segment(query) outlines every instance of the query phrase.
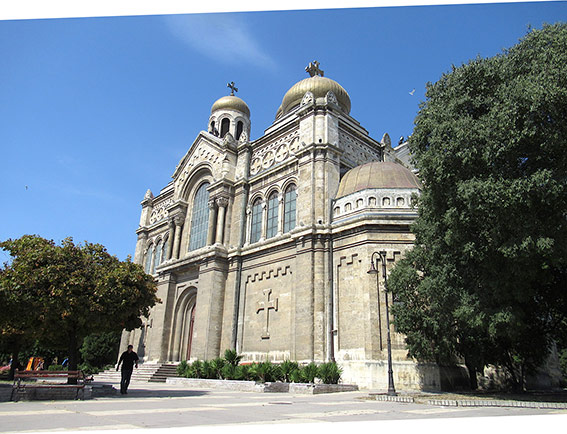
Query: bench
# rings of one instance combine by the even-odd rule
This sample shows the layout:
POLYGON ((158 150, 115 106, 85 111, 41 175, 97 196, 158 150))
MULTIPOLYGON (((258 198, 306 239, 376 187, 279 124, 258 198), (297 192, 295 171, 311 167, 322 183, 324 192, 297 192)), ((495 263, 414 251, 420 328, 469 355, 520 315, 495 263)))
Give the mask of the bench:
POLYGON ((16 394, 27 389, 74 390, 75 390, 75 399, 78 399, 80 391, 84 389, 85 383, 85 377, 82 371, 57 371, 35 370, 30 371, 16 371, 12 391, 12 401, 16 392, 16 394), (76 384, 67 384, 68 379, 76 379, 76 384), (53 379, 65 380, 65 383, 53 383, 53 379), (31 382, 25 380, 36 380, 31 382))

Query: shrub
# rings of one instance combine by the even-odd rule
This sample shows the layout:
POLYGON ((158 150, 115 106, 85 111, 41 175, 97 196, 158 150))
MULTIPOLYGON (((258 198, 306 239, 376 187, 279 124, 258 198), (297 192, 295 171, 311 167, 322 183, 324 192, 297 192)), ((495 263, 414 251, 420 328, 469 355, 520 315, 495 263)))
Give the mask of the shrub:
POLYGON ((290 374, 290 381, 295 383, 299 383, 303 382, 302 370, 299 368, 295 370, 293 370, 290 374))
POLYGON ((189 364, 187 369, 186 372, 186 376, 190 378, 206 378, 204 374, 204 369, 203 362, 199 360, 195 360, 193 363, 189 364))
POLYGON ((328 384, 338 384, 342 373, 342 369, 334 362, 322 363, 318 368, 318 373, 317 377, 321 379, 323 383, 328 384))
POLYGON ((187 372, 189 368, 189 363, 186 361, 188 360, 182 360, 176 368, 177 375, 181 376, 182 377, 188 377, 188 372, 187 372))
POLYGON ((235 367, 238 366, 243 356, 237 354, 236 350, 228 349, 224 351, 224 360, 229 364, 235 367))
POLYGON ((283 381, 288 382, 292 382, 291 377, 293 372, 299 370, 299 366, 297 362, 288 360, 285 360, 280 366, 280 367, 282 374, 283 381))
POLYGON ((203 361, 202 364, 202 373, 200 378, 209 379, 216 379, 217 377, 216 367, 212 364, 212 361, 203 361))
POLYGON ((51 365, 48 367, 48 371, 62 371, 67 370, 67 367, 63 367, 62 365, 51 365))
POLYGON ((88 375, 97 374, 100 372, 100 368, 91 365, 88 363, 84 362, 78 365, 78 369, 84 373, 82 374, 88 375))
POLYGON ((112 332, 96 333, 87 336, 84 340, 80 350, 82 361, 93 367, 102 368, 104 365, 115 362, 119 349, 121 331, 116 331, 112 332))
POLYGON ((307 365, 302 367, 301 370, 301 377, 304 382, 310 383, 314 383, 315 379, 318 375, 318 369, 317 365, 313 362, 312 362, 307 365))
POLYGON ((211 359, 210 364, 211 374, 213 379, 223 379, 222 371, 224 366, 227 364, 226 360, 222 358, 216 358, 212 360, 211 359))

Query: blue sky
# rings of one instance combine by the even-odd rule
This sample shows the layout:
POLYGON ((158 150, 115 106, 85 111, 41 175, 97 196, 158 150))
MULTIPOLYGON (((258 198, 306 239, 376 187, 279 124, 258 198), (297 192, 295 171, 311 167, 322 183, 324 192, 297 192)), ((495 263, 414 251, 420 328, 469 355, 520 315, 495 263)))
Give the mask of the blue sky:
MULTIPOLYGON (((99 242, 121 259, 134 252, 141 200, 148 187, 156 194, 168 183, 179 159, 186 153, 199 131, 206 128, 212 102, 229 92, 225 83, 234 80, 251 111, 252 139, 258 138, 271 123, 287 89, 307 76, 304 70, 309 61, 318 60, 326 76, 339 82, 349 93, 352 103, 351 114, 378 140, 387 131, 395 144, 400 136, 409 136, 427 82, 435 82, 445 72, 477 56, 490 57, 515 44, 526 32, 528 24, 539 29, 544 22, 553 23, 567 19, 567 2, 518 3, 440 6, 394 7, 301 11, 0 21, 0 192, 3 201, 0 216, 0 240, 32 233, 58 241, 70 235, 77 241, 99 242)), ((0 261, 8 259, 2 251, 0 261)))

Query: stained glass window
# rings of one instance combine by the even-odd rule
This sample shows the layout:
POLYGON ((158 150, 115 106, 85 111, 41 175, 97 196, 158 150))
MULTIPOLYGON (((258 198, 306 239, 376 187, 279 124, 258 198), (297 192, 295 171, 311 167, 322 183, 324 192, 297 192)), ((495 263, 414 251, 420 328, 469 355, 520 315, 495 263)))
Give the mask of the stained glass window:
POLYGON ((152 245, 151 244, 146 253, 146 258, 145 271, 146 273, 150 273, 151 272, 150 267, 151 269, 151 263, 153 255, 154 250, 152 245))
POLYGON ((278 225, 278 196, 276 192, 275 192, 270 195, 268 202, 267 217, 267 233, 266 238, 274 237, 277 233, 278 225))
POLYGON ((290 185, 286 190, 284 198, 284 232, 288 232, 295 228, 296 222, 296 189, 295 185, 290 185))
POLYGON ((254 243, 260 240, 262 231, 262 205, 260 199, 256 199, 254 203, 252 208, 251 225, 251 231, 250 242, 254 243))
POLYGON ((209 183, 203 183, 198 189, 194 199, 192 213, 192 217, 190 233, 190 237, 189 250, 194 250, 206 246, 208 226, 209 211, 208 207, 209 193, 207 189, 209 187, 209 183))
POLYGON ((162 242, 161 240, 157 243, 155 253, 155 258, 153 266, 151 272, 151 274, 155 274, 155 270, 156 268, 160 263, 162 251, 162 242))
POLYGON ((162 252, 160 263, 165 262, 163 261, 167 260, 167 255, 169 244, 169 238, 168 236, 165 240, 162 252))

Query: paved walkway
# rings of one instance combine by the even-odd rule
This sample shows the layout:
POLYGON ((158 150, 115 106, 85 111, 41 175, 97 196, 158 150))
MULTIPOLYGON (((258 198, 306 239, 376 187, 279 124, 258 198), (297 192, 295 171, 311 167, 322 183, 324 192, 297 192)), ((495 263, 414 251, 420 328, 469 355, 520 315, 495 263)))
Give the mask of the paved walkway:
POLYGON ((122 430, 146 428, 164 428, 275 423, 280 424, 296 423, 407 420, 535 415, 555 415, 559 424, 567 427, 567 410, 522 408, 503 408, 453 407, 367 400, 368 391, 317 395, 302 395, 200 390, 187 390, 180 386, 157 383, 132 383, 128 394, 85 401, 41 401, 0 403, 0 432, 29 432, 77 430, 122 430))

